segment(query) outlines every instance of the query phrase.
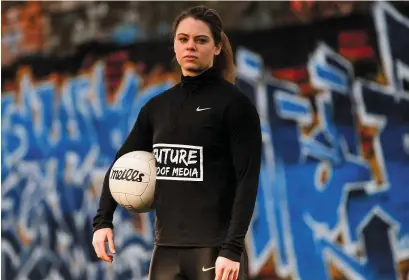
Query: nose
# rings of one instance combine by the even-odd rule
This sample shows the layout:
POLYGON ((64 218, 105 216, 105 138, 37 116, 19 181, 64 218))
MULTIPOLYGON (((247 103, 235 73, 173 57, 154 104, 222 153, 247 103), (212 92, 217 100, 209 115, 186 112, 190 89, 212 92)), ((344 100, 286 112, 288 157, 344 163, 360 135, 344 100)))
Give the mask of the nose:
POLYGON ((190 39, 186 44, 186 49, 190 51, 195 50, 196 50, 196 45, 194 41, 195 40, 190 39))

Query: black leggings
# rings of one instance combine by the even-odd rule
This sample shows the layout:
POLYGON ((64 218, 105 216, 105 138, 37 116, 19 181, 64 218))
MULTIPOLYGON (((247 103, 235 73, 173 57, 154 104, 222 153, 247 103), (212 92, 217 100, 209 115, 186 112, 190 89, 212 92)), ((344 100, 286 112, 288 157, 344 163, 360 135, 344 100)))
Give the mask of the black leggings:
MULTIPOLYGON (((219 248, 195 248, 173 247, 158 246, 154 248, 152 258, 150 265, 149 280, 214 280, 215 276, 215 271, 214 266, 219 252, 219 248)), ((248 265, 246 252, 243 252, 240 263, 239 280, 248 280, 248 265)))

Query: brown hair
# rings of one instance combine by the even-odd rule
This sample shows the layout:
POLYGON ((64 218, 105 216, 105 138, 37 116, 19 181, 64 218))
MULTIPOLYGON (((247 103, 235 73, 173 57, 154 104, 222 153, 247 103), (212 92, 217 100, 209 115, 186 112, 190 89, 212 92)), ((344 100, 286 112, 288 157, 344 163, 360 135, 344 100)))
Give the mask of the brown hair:
POLYGON ((231 83, 235 83, 236 77, 236 68, 234 62, 233 51, 229 40, 227 36, 223 31, 222 21, 217 11, 202 5, 193 7, 182 12, 174 21, 173 26, 172 38, 173 40, 176 34, 176 30, 180 22, 185 19, 190 17, 195 19, 200 20, 207 24, 209 27, 216 45, 221 44, 221 53, 217 56, 215 58, 213 66, 217 69, 222 77, 231 83))

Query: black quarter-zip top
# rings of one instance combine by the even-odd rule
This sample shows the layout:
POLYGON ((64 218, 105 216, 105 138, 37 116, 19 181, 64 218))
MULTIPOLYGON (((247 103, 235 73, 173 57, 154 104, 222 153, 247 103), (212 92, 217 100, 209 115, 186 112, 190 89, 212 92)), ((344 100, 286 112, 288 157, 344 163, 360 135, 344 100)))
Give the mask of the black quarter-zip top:
MULTIPOLYGON (((240 260, 246 235, 254 209, 257 193, 261 160, 262 141, 259 116, 254 105, 236 86, 219 77, 215 68, 210 69, 195 77, 182 77, 181 82, 150 100, 143 106, 129 135, 116 155, 115 160, 129 152, 139 150, 152 152, 156 159, 157 174, 154 205, 156 211, 155 244, 166 246, 220 247, 220 255, 236 261, 240 260)), ((117 205, 109 190, 109 169, 105 177, 98 211, 93 224, 95 230, 108 227, 113 229, 112 218, 117 205)))

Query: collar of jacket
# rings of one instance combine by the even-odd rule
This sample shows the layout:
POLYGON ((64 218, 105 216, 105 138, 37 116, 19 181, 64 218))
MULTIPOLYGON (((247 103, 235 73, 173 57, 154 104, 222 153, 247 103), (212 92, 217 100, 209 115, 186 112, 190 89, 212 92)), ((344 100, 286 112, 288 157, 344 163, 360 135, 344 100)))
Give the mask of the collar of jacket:
POLYGON ((181 86, 184 88, 191 89, 195 89, 199 86, 211 83, 215 81, 220 78, 217 70, 213 67, 212 67, 196 76, 185 76, 181 75, 181 86))

